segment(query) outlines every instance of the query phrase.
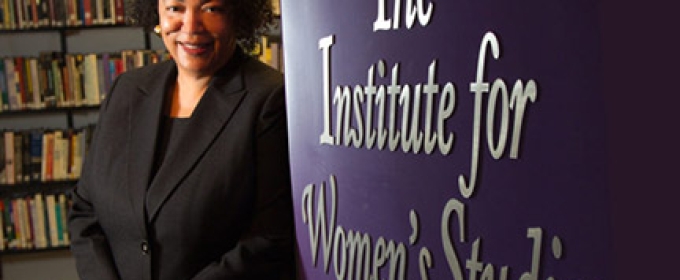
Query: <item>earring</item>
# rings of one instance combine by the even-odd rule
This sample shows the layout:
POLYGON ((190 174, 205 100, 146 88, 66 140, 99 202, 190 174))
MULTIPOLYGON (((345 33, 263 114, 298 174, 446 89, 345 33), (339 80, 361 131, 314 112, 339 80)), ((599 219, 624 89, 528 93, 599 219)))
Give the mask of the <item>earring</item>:
POLYGON ((153 30, 155 32, 153 33, 160 34, 161 30, 161 29, 160 25, 156 25, 153 30))

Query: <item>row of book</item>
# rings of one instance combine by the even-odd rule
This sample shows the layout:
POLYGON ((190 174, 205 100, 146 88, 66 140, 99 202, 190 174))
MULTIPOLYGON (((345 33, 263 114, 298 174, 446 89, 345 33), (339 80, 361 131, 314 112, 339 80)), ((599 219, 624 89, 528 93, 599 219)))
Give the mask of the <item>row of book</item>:
POLYGON ((0 232, 0 251, 38 249, 42 249, 56 247, 64 247, 70 245, 70 240, 68 231, 67 214, 70 207, 70 200, 65 193, 51 193, 47 194, 39 193, 13 198, 5 198, 0 201, 0 225, 2 225, 0 232))
POLYGON ((89 146, 94 129, 94 124, 78 129, 54 130, 40 129, 15 131, 9 130, 4 131, 0 140, 0 185, 11 185, 72 180, 80 178, 84 156, 89 146))
POLYGON ((0 29, 4 29, 11 30, 50 27, 79 26, 125 24, 125 0, 2 0, 0 3, 0 29))
POLYGON ((125 50, 120 52, 108 53, 67 53, 52 51, 40 53, 38 57, 29 57, 21 56, 0 58, 0 111, 9 110, 42 109, 52 107, 70 107, 99 105, 104 98, 114 79, 121 73, 127 70, 170 58, 166 51, 146 50, 125 50))

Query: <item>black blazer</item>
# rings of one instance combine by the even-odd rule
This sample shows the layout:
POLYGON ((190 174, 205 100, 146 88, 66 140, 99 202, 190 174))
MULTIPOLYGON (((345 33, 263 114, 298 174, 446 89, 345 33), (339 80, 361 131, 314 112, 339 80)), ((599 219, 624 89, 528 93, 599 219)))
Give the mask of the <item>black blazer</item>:
POLYGON ((280 73, 239 52, 217 73, 191 116, 189 131, 179 139, 182 149, 168 151, 164 162, 155 175, 151 174, 164 100, 177 75, 175 62, 167 61, 130 71, 119 76, 102 105, 98 123, 84 165, 82 175, 72 195, 73 203, 69 217, 69 229, 78 272, 82 279, 277 279, 293 270, 293 223, 283 78, 280 73))

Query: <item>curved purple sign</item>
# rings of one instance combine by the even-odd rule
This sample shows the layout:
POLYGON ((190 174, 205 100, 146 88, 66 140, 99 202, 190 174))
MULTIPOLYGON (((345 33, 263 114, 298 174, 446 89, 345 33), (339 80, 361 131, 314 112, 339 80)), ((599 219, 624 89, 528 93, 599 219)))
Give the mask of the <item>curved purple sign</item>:
POLYGON ((293 188, 301 279, 511 279, 528 280, 611 279, 610 226, 606 168, 603 98, 601 91, 601 58, 596 6, 590 1, 536 1, 332 0, 282 0, 282 11, 293 188))

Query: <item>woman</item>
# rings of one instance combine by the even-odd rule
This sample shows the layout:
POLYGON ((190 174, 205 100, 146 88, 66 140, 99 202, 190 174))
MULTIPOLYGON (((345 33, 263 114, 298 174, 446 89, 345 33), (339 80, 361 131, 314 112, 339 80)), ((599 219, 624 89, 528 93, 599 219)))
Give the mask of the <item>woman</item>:
POLYGON ((245 54, 241 46, 250 49, 271 19, 269 0, 139 0, 132 5, 134 23, 144 26, 154 25, 173 59, 121 74, 114 84, 102 106, 97 129, 88 153, 82 176, 72 196, 73 204, 69 218, 73 252, 80 278, 88 279, 282 279, 293 274, 293 230, 283 78, 281 74, 245 54))

